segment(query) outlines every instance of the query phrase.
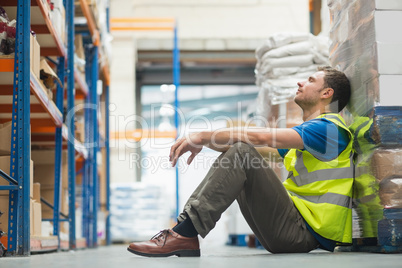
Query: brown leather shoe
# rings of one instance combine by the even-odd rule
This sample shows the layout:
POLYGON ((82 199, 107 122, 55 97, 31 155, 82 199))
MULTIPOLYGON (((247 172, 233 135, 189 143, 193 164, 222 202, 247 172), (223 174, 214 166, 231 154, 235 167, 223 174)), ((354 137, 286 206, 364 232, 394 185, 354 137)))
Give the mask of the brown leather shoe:
POLYGON ((166 257, 174 255, 181 257, 200 257, 200 251, 198 237, 194 237, 190 238, 182 236, 170 229, 167 229, 160 232, 153 237, 149 241, 141 242, 131 243, 127 249, 129 251, 135 254, 143 256, 152 257, 166 257))

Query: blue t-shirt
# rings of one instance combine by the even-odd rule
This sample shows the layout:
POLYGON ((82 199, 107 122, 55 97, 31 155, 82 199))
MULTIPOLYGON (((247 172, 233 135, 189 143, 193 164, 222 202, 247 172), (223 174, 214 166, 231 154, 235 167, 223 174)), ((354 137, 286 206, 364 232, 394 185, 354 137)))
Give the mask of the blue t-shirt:
MULTIPOLYGON (((349 136, 347 131, 328 120, 324 118, 318 118, 307 121, 300 125, 292 128, 302 137, 304 148, 301 150, 306 150, 318 159, 324 161, 329 161, 335 159, 344 150, 345 150, 350 140, 349 136)), ((306 223, 307 228, 310 231, 320 244, 321 249, 322 248, 333 252, 336 245, 336 241, 330 240, 323 237, 317 233, 306 223)), ((283 158, 290 149, 278 149, 279 153, 283 158)))
MULTIPOLYGON (((324 161, 329 161, 334 159, 347 147, 349 140, 348 132, 342 128, 336 125, 330 121, 324 118, 318 118, 307 121, 300 125, 292 128, 301 136, 303 141, 304 147, 305 148, 301 150, 306 150, 318 159, 324 161)), ((279 153, 283 158, 290 149, 278 149, 279 153)))

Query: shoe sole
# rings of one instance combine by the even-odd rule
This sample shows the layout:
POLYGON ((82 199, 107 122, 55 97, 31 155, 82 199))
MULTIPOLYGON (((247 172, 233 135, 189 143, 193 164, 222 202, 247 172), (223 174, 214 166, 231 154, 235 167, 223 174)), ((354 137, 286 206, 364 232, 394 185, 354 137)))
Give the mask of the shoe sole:
POLYGON ((167 257, 175 255, 179 257, 200 257, 200 250, 180 250, 162 254, 163 253, 153 253, 155 254, 150 253, 146 253, 133 250, 132 249, 128 247, 127 250, 132 253, 138 255, 148 257, 167 257))

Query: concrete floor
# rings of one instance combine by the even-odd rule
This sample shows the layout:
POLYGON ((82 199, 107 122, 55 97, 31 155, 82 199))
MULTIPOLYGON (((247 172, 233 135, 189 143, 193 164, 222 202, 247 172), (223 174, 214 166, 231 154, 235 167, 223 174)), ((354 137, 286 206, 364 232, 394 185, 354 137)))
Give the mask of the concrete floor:
POLYGON ((307 254, 271 254, 261 249, 252 249, 244 247, 214 246, 202 247, 201 258, 179 258, 175 256, 166 258, 149 258, 137 256, 128 252, 125 245, 115 245, 107 247, 100 247, 97 249, 88 249, 75 251, 41 254, 23 258, 19 257, 13 258, 0 258, 0 268, 25 268, 29 267, 48 268, 61 268, 65 267, 72 268, 86 268, 143 267, 206 267, 210 268, 223 267, 287 267, 296 267, 300 268, 323 267, 327 268, 334 267, 338 268, 357 267, 384 267, 388 268, 395 267, 402 267, 402 254, 349 253, 330 253, 320 250, 316 250, 307 254))

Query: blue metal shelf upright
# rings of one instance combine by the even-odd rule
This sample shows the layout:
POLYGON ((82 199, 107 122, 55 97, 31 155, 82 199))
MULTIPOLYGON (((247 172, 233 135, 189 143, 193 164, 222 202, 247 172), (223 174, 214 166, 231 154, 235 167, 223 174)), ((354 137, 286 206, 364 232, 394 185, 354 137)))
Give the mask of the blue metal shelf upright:
MULTIPOLYGON (((86 63, 85 70, 85 79, 88 86, 88 94, 85 99, 85 144, 88 150, 88 157, 84 163, 83 171, 82 194, 82 203, 83 213, 82 217, 83 227, 83 235, 86 239, 88 247, 93 248, 99 246, 98 235, 98 213, 100 206, 100 182, 98 157, 97 156, 103 147, 106 153, 105 163, 106 199, 106 245, 110 244, 109 195, 110 191, 109 146, 109 113, 108 109, 109 103, 109 79, 108 68, 100 68, 99 55, 102 53, 100 35, 90 10, 84 0, 80 0, 80 6, 87 21, 86 26, 77 25, 80 29, 79 33, 84 36, 85 58, 86 63), (100 97, 98 94, 98 81, 100 77, 99 73, 103 73, 104 83, 104 94, 106 110, 105 121, 105 137, 100 137, 98 112, 100 108, 100 97)), ((106 11, 107 21, 107 27, 109 32, 109 10, 108 6, 106 11)))
POLYGON ((14 65, 14 77, 12 107, 12 134, 10 164, 10 176, 1 171, 1 176, 10 182, 10 186, 0 186, 0 190, 10 190, 9 196, 8 245, 7 255, 12 256, 30 256, 30 146, 30 46, 30 5, 24 5, 24 0, 18 0, 17 5, 16 43, 14 65))
MULTIPOLYGON (((67 117, 68 137, 68 175, 69 209, 69 250, 76 249, 76 234, 75 230, 76 225, 75 210, 75 190, 76 178, 75 155, 75 138, 74 134, 75 132, 74 116, 67 117)), ((69 112, 74 109, 74 60, 74 38, 75 34, 74 21, 74 0, 66 0, 67 39, 67 59, 68 57, 67 66, 67 111, 69 112)))

